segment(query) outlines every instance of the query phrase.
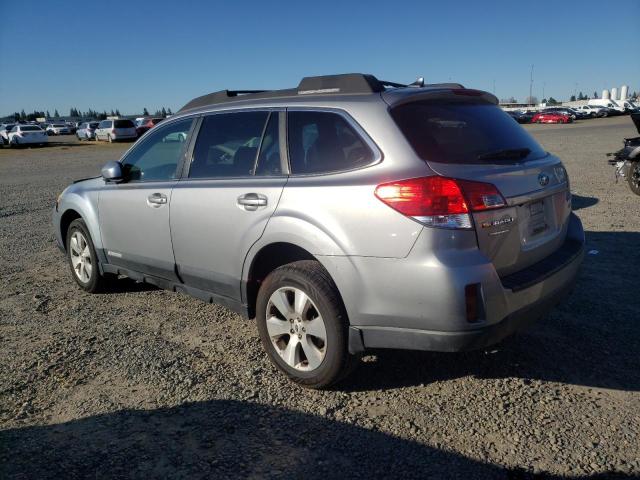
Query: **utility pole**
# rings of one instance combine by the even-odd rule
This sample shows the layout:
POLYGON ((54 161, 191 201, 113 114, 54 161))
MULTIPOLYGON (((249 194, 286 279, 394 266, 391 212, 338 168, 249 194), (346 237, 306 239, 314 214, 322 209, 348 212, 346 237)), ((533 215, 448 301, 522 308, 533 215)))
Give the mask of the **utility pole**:
POLYGON ((532 96, 533 78, 533 74, 534 66, 532 63, 531 67, 530 80, 530 89, 529 94, 530 92, 529 99, 529 103, 532 104, 532 96))

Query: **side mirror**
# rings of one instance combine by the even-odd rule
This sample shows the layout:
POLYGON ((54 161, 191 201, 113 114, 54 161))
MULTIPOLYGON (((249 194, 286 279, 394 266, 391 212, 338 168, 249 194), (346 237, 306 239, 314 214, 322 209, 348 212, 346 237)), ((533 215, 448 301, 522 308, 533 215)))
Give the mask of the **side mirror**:
POLYGON ((109 161, 102 167, 101 174, 105 181, 110 182, 119 182, 124 179, 123 175, 122 166, 120 162, 116 161, 109 161))

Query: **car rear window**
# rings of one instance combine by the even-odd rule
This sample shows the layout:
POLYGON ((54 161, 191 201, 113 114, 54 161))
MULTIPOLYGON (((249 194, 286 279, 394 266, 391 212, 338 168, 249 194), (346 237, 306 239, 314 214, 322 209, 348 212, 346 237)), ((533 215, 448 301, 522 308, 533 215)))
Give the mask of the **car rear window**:
MULTIPOLYGON (((492 152, 517 151, 529 151, 527 155, 514 157, 514 161, 522 162, 544 157, 546 153, 534 139, 508 115, 497 106, 492 104, 468 103, 451 103, 427 101, 417 101, 397 106, 391 110, 392 117, 420 158, 426 161, 460 164, 495 163, 498 158, 489 157, 492 152)), ((499 157, 499 163, 509 162, 509 158, 499 157)))
POLYGON ((128 120, 116 120, 114 123, 114 128, 134 128, 134 125, 132 121, 128 120))
POLYGON ((21 127, 20 127, 22 131, 38 131, 42 130, 38 127, 36 126, 23 126, 21 127))

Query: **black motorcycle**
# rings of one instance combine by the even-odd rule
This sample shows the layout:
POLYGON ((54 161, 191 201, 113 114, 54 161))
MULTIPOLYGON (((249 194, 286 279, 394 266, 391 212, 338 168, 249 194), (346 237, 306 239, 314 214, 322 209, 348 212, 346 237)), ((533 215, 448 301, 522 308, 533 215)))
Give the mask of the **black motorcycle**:
MULTIPOLYGON (((619 177, 626 178, 630 188, 633 193, 640 195, 640 137, 624 138, 624 147, 616 152, 607 154, 608 157, 613 157, 608 159, 608 163, 616 167, 615 175, 617 181, 619 177)), ((630 116, 640 134, 640 113, 632 113, 630 116)))

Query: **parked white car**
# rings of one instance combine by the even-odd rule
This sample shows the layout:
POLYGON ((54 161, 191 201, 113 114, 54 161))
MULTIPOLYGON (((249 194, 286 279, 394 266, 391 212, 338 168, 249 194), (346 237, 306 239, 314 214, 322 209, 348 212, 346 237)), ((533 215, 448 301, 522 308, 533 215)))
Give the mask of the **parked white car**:
POLYGON ((593 117, 607 117, 608 113, 607 109, 601 106, 595 105, 582 105, 578 107, 575 107, 576 109, 587 113, 593 117))
POLYGON ((15 125, 16 124, 0 124, 0 140, 3 144, 7 145, 9 142, 8 134, 15 125))
POLYGON ((111 142, 122 140, 135 140, 137 137, 136 129, 133 121, 124 119, 119 119, 115 120, 102 120, 95 131, 95 136, 96 140, 103 140, 111 142))
POLYGON ((14 126, 8 134, 9 140, 9 144, 12 146, 16 146, 28 144, 44 144, 48 142, 48 137, 45 131, 38 126, 34 125, 18 125, 20 124, 14 126))
POLYGON ((67 135, 71 133, 71 131, 67 125, 63 123, 52 123, 54 124, 49 124, 46 129, 46 133, 50 135, 67 135))

